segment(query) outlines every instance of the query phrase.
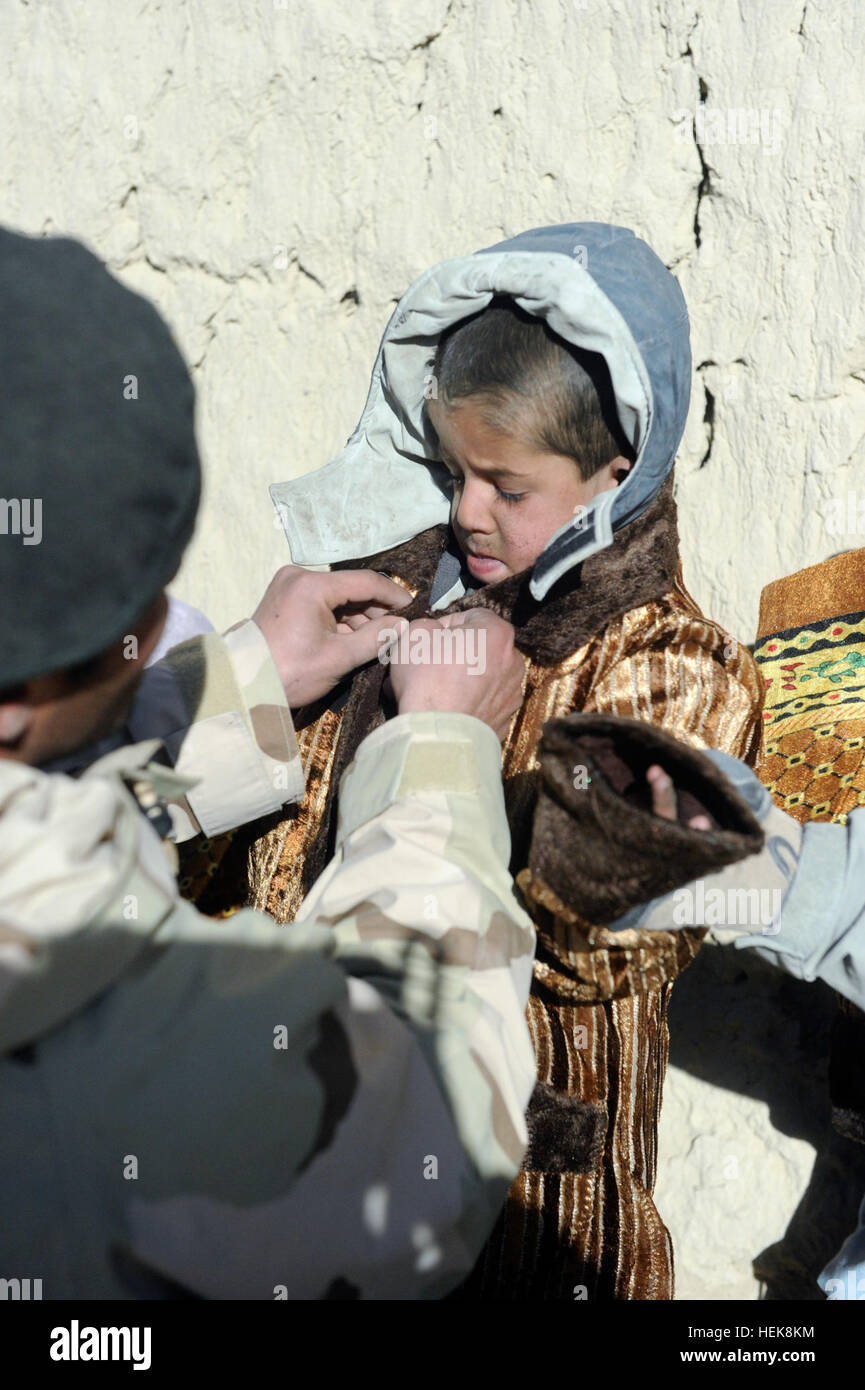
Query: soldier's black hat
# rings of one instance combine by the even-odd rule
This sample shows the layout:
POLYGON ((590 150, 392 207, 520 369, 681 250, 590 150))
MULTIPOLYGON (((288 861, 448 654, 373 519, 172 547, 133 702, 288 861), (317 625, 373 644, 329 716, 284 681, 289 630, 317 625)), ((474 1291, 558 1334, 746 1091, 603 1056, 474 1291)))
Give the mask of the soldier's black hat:
POLYGON ((118 282, 95 256, 76 240, 23 237, 0 228, 0 689, 83 662, 125 636, 174 573, 192 533, 200 495, 200 467, 194 432, 194 389, 182 357, 166 325, 150 303, 118 282))

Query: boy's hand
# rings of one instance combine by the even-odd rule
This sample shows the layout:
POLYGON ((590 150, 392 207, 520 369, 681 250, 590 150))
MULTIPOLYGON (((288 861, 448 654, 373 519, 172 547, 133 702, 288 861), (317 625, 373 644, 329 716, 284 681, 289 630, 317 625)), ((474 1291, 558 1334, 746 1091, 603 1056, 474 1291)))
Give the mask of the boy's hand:
POLYGON ((461 626, 476 629, 462 646, 440 644, 438 661, 434 640, 429 641, 430 660, 414 664, 399 661, 399 643, 390 661, 390 681, 400 714, 424 711, 446 711, 468 714, 488 724, 502 741, 505 737, 512 717, 521 704, 526 662, 513 646, 514 630, 511 624, 487 610, 470 609, 438 620, 418 620, 410 625, 410 635, 425 630, 432 636, 434 631, 461 626))
MULTIPOLYGON (((653 813, 659 817, 674 821, 678 819, 675 788, 670 777, 660 765, 652 765, 647 769, 646 777, 651 787, 653 813)), ((687 821, 691 828, 701 830, 711 830, 711 823, 706 815, 698 815, 687 821)))
POLYGON ((393 619, 386 616, 411 602, 411 594, 386 577, 368 570, 341 570, 330 572, 312 572, 290 564, 277 572, 252 617, 267 640, 290 707, 298 708, 325 696, 346 674, 375 658, 380 648, 379 631, 392 625, 393 619))

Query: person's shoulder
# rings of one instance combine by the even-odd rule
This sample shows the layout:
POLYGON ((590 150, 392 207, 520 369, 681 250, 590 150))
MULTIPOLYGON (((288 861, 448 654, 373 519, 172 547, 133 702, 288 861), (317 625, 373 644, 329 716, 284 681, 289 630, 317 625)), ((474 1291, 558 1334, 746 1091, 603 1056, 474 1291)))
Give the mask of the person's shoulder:
POLYGON ((694 640, 701 646, 713 649, 719 642, 722 647, 727 636, 721 625, 706 617, 687 592, 675 587, 649 601, 629 609, 620 614, 607 625, 603 634, 604 643, 609 648, 618 647, 624 657, 646 648, 659 649, 665 645, 694 640))
POLYGON ((161 841, 153 819, 159 810, 158 797, 177 781, 171 772, 148 762, 159 742, 121 746, 78 777, 0 759, 0 915, 15 921, 23 935, 31 932, 43 942, 87 927, 103 904, 117 896, 140 863, 146 867, 148 879, 158 891, 155 921, 164 909, 164 899, 177 896, 173 865, 161 841), (165 789, 159 778, 168 778, 171 786, 165 789))
POLYGON ((762 686, 758 668, 749 646, 717 621, 705 615, 686 590, 675 587, 656 599, 627 611, 608 626, 603 635, 603 649, 606 660, 601 665, 631 659, 643 653, 658 655, 668 651, 681 651, 694 655, 704 654, 730 678, 747 687, 756 699, 761 696, 762 686))

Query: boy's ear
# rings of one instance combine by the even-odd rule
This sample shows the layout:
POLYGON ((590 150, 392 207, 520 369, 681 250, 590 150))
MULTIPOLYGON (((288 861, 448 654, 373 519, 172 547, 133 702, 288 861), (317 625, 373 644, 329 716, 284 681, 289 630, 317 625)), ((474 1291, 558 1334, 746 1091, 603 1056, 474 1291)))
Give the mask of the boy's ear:
POLYGON ((34 708, 27 698, 27 688, 20 688, 6 694, 0 694, 0 745, 6 744, 12 745, 18 742, 31 726, 34 716, 34 708))
POLYGON ((609 466, 611 475, 611 479, 613 486, 617 486, 621 484, 633 468, 633 462, 625 457, 620 455, 613 459, 609 466))

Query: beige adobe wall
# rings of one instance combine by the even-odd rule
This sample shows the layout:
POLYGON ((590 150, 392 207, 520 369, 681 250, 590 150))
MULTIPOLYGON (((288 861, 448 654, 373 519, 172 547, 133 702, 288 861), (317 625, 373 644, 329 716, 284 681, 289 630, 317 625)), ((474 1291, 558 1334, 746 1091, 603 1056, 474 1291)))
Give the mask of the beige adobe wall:
MULTIPOLYGON (((248 613, 286 550, 268 501, 267 483, 319 466, 340 448, 362 408, 374 351, 395 299, 425 266, 534 225, 589 218, 625 223, 647 238, 680 278, 691 309, 695 366, 692 412, 678 470, 686 580, 701 603, 745 641, 753 637, 760 587, 770 579, 865 539, 828 528, 820 507, 857 489, 865 510, 865 249, 860 175, 865 121, 861 15, 842 0, 775 0, 766 6, 670 0, 315 0, 5 0, 0 18, 0 217, 19 229, 79 235, 165 312, 195 370, 207 483, 202 523, 175 590, 223 626, 248 613)), ((661 1196, 680 1241, 680 1294, 754 1294, 746 1256, 780 1235, 807 1178, 814 1145, 775 1129, 762 1101, 747 1098, 742 1120, 729 1091, 681 1072, 669 1083, 661 1196), (772 1203, 742 1179, 729 1208, 735 1240, 718 1215, 696 1231, 691 1213, 713 1210, 705 1184, 721 1183, 729 1127, 746 1134, 756 1171, 772 1168, 772 1203)))

